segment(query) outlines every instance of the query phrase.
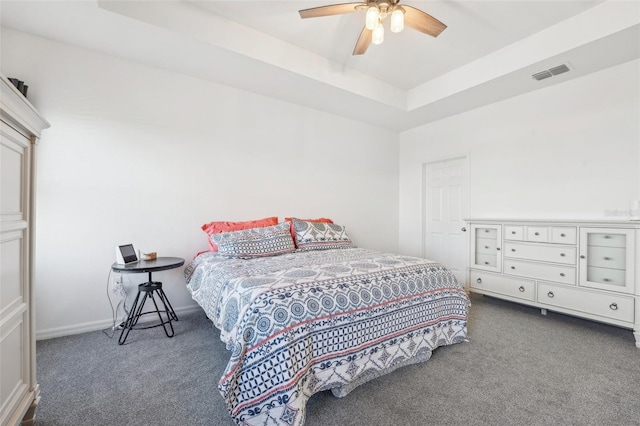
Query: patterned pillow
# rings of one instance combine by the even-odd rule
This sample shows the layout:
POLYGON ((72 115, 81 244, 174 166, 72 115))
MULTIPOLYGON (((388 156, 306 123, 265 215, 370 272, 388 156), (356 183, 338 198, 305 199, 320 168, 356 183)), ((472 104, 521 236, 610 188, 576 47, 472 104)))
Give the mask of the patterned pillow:
MULTIPOLYGON (((296 218, 299 219, 297 220, 312 222, 314 222, 333 223, 332 219, 327 218, 307 219, 296 218)), ((295 244, 296 240, 295 239, 295 230, 294 226, 293 217, 286 217, 285 216, 284 221, 292 223, 291 224, 290 231, 295 244)))
POLYGON ((211 235, 211 239, 218 247, 218 253, 226 257, 249 258, 271 256, 285 253, 295 251, 294 243, 289 230, 289 223, 285 222, 284 223, 272 226, 259 228, 254 228, 230 232, 225 232, 211 235))
POLYGON ((294 218, 295 238, 298 249, 303 250, 317 250, 352 247, 352 243, 346 232, 345 227, 332 223, 325 223, 304 221, 294 218))
POLYGON ((262 219, 249 221, 239 222, 217 221, 212 222, 202 225, 201 229, 208 235, 209 251, 218 251, 218 249, 211 239, 211 235, 224 232, 228 232, 242 230, 252 228, 266 227, 278 224, 278 216, 274 217, 270 217, 262 219))

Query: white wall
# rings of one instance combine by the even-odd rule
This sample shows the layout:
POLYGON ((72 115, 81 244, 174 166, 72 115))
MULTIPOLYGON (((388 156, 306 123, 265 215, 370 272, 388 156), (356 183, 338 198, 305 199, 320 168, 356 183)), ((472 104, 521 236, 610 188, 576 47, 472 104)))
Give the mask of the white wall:
MULTIPOLYGON (((24 80, 29 86, 29 99, 53 126, 44 132, 38 151, 36 310, 38 336, 42 338, 106 327, 111 314, 106 294, 107 278, 117 244, 131 242, 144 251, 157 251, 160 256, 180 256, 188 259, 208 245, 199 225, 212 220, 248 220, 268 216, 329 217, 346 226, 354 242, 362 247, 396 251, 398 238, 398 135, 379 128, 114 57, 4 29, 2 33, 2 74, 24 80)), ((175 309, 194 307, 179 269, 153 275, 162 282, 175 309)), ((129 274, 131 293, 146 276, 129 274)))
POLYGON ((460 154, 469 155, 469 212, 471 218, 566 219, 626 219, 608 216, 611 212, 628 210, 630 200, 640 200, 640 63, 636 60, 606 70, 445 119, 404 132, 400 136, 400 169, 399 250, 405 254, 422 255, 422 164, 460 154))

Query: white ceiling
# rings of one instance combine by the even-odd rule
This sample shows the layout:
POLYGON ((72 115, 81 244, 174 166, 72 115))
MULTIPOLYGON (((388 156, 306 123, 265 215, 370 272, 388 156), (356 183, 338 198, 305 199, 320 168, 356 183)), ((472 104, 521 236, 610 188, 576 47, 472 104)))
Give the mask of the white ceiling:
POLYGON ((352 56, 353 48, 364 24, 364 11, 343 15, 302 20, 296 12, 300 9, 338 3, 340 0, 274 1, 194 1, 189 2, 216 14, 322 56, 341 65, 361 71, 399 88, 407 90, 542 30, 596 5, 604 1, 560 1, 556 2, 540 1, 412 1, 400 2, 419 8, 445 23, 448 27, 439 37, 434 38, 408 28, 400 34, 386 33, 386 41, 380 46, 371 45, 365 56, 352 56))
POLYGON ((0 7, 2 26, 156 66, 400 131, 480 106, 568 80, 640 57, 640 2, 634 0, 562 1, 492 1, 466 0, 402 1, 431 14, 449 27, 435 39, 409 28, 398 34, 387 31, 383 45, 371 45, 363 56, 351 56, 353 47, 363 26, 364 12, 301 20, 298 9, 334 4, 340 0, 262 1, 21 1, 1 0, 0 7), (563 63, 567 64, 572 71, 539 82, 532 79, 531 74, 563 63))

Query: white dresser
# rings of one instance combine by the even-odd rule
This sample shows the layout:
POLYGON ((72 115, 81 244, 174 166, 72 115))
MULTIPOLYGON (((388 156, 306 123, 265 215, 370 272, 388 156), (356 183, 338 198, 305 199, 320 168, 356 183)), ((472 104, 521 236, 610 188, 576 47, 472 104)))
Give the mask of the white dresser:
POLYGON ((0 383, 0 425, 33 425, 35 408, 39 400, 39 390, 36 380, 36 367, 33 283, 34 214, 35 146, 42 130, 50 126, 4 76, 0 76, 0 171, 1 175, 0 206, 0 383))
POLYGON ((484 220, 468 220, 470 232, 470 264, 468 270, 468 280, 471 291, 538 307, 546 314, 547 309, 632 329, 636 339, 636 346, 640 347, 640 286, 637 282, 640 277, 640 221, 558 221, 484 220))

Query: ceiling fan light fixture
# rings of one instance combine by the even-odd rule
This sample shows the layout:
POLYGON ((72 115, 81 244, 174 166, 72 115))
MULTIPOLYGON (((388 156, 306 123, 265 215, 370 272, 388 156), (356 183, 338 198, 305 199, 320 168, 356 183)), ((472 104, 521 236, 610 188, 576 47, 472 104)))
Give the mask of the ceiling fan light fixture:
POLYGON ((377 7, 378 6, 373 5, 367 9, 366 16, 366 28, 369 30, 374 30, 376 27, 379 21, 379 11, 377 7))
POLYGON ((361 55, 365 53, 370 44, 380 45, 384 40, 384 30, 383 23, 386 18, 390 16, 390 30, 395 33, 403 31, 405 25, 412 29, 416 30, 433 37, 437 37, 447 26, 426 12, 411 6, 399 6, 400 0, 362 0, 356 3, 343 3, 298 10, 302 19, 346 14, 356 12, 366 11, 365 15, 365 26, 360 33, 353 51, 353 55, 361 55))
POLYGON ((404 28, 404 10, 400 6, 396 6, 396 7, 391 14, 390 28, 392 32, 397 33, 401 32, 404 28))
POLYGON ((383 43, 384 39, 384 28, 381 21, 379 20, 377 24, 373 30, 371 42, 375 45, 379 45, 383 43))

